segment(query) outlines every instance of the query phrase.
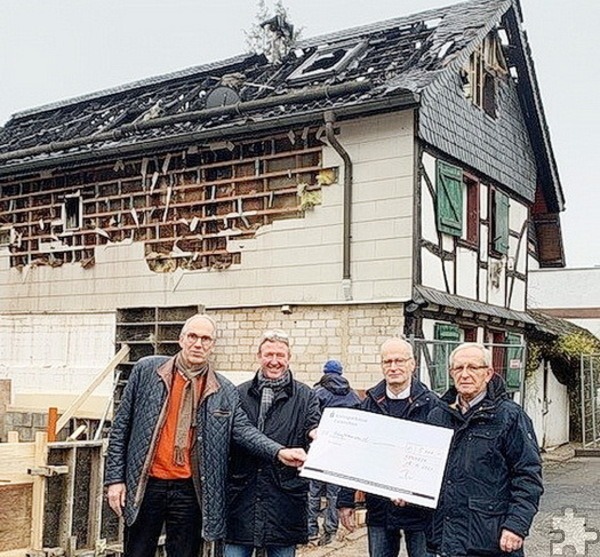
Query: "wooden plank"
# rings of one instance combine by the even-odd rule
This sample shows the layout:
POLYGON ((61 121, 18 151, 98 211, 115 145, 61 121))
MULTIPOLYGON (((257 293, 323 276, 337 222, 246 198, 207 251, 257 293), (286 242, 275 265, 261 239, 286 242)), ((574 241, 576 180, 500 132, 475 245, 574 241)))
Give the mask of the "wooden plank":
POLYGON ((27 470, 32 467, 34 461, 35 447, 34 443, 0 443, 0 479, 12 483, 23 483, 28 484, 33 483, 33 478, 28 474, 27 470))
MULTIPOLYGON (((31 535, 31 549, 40 550, 43 548, 43 530, 44 514, 46 479, 44 476, 34 476, 33 481, 32 512, 31 535)), ((33 466, 45 466, 47 462, 48 449, 47 444, 47 434, 44 432, 37 432, 35 442, 35 449, 33 461, 33 466)))
POLYGON ((56 433, 58 434, 65 426, 74 415, 75 413, 91 394, 104 380, 109 374, 113 372, 117 365, 125 359, 129 353, 129 346, 125 343, 109 363, 95 378, 86 389, 71 405, 59 419, 56 426, 56 433))
MULTIPOLYGON (((62 501, 59 530, 59 546, 63 548, 70 548, 73 536, 73 518, 75 502, 75 483, 77 451, 77 444, 73 443, 71 448, 67 450, 65 461, 70 471, 67 474, 63 492, 61 497, 62 501)), ((67 549, 67 556, 69 554, 67 549)))
POLYGON ((100 449, 93 450, 91 461, 90 490, 88 513, 88 545, 94 548, 101 538, 102 516, 104 497, 103 479, 104 475, 104 459, 103 455, 109 441, 105 439, 100 449))

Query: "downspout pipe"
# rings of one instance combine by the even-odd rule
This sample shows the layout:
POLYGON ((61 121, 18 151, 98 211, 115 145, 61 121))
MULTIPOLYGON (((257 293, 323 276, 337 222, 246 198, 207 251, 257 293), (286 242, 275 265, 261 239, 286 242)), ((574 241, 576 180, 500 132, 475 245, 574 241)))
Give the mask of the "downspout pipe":
POLYGON ((325 111, 324 116, 326 137, 328 141, 342 159, 344 163, 343 196, 343 266, 342 287, 345 300, 348 301, 352 300, 351 254, 351 246, 352 198, 353 168, 353 163, 348 153, 335 136, 334 126, 335 120, 335 113, 332 111, 325 111))

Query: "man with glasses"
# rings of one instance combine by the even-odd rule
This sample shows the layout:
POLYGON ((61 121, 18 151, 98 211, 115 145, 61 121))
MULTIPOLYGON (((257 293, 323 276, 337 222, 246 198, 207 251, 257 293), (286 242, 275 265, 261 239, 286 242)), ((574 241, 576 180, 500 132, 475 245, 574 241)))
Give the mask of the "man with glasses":
POLYGON ((435 512, 428 541, 429 548, 438 554, 452 556, 523 556, 523 540, 528 534, 543 491, 540 456, 531 421, 521 408, 507 397, 502 378, 494 374, 491 352, 481 344, 466 343, 457 347, 450 355, 449 369, 454 385, 442 398, 442 403, 430 413, 428 423, 454 429, 455 433, 451 445, 438 507, 435 512))
MULTIPOLYGON (((403 338, 390 338, 381 345, 381 363, 384 379, 366 392, 366 396, 361 405, 362 410, 418 422, 425 422, 428 415, 437 403, 437 396, 414 376, 415 364, 412 346, 403 338)), ((409 557, 424 557, 426 553, 425 530, 431 518, 431 511, 415 505, 405 505, 401 500, 393 501, 377 495, 367 494, 366 499, 369 557, 397 557, 400 552, 400 540, 404 531, 406 547, 409 557)), ((339 515, 343 525, 351 532, 355 527, 354 506, 355 491, 343 487, 338 496, 339 515)))
POLYGON ((230 445, 232 440, 266 463, 278 460, 292 466, 299 466, 305 458, 304 448, 286 449, 281 444, 268 438, 252 426, 241 407, 238 393, 232 383, 214 371, 209 358, 215 348, 216 324, 208 315, 198 314, 187 320, 180 333, 179 342, 180 350, 174 357, 152 356, 141 359, 133 368, 112 425, 107 454, 105 481, 109 505, 117 515, 125 517, 124 557, 154 557, 161 532, 165 526, 167 555, 175 557, 197 557, 203 540, 223 540, 226 502, 225 484, 230 445))
MULTIPOLYGON (((234 445, 230 462, 228 514, 225 557, 251 557, 255 548, 265 549, 267 557, 294 557, 296 545, 306 543, 308 536, 307 518, 308 480, 300 477, 296 470, 284 467, 273 461, 269 463, 258 459, 246 447, 234 445)), ((291 355, 289 337, 284 331, 275 330, 265 332, 259 341, 257 355, 259 368, 254 378, 238 387, 243 407, 253 424, 270 438, 286 446, 308 448, 312 432, 317 426, 321 415, 317 398, 312 388, 293 379, 289 366, 291 355)))

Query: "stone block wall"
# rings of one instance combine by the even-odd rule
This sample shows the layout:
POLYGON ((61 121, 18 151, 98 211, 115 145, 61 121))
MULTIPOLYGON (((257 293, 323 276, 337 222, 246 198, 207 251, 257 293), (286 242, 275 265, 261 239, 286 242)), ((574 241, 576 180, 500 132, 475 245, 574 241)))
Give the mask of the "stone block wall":
POLYGON ((341 360, 345 368, 344 374, 355 389, 363 390, 373 385, 383 378, 379 362, 379 347, 388 337, 402 335, 404 322, 402 303, 389 304, 375 304, 300 306, 290 306, 282 311, 283 306, 234 309, 216 309, 208 311, 217 321, 219 328, 214 358, 217 370, 232 372, 239 371, 249 372, 257 369, 256 351, 259 338, 264 331, 270 329, 281 329, 289 334, 292 352, 290 367, 296 378, 311 385, 319 379, 323 364, 327 359, 333 358, 341 360))

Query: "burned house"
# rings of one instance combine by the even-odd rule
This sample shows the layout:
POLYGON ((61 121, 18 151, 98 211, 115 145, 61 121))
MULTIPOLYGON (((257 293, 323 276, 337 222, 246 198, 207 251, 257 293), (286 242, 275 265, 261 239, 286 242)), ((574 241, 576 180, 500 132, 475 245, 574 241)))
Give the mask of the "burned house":
POLYGON ((82 389, 115 351, 115 342, 130 345, 132 360, 152 352, 173 353, 181 321, 198 307, 214 315, 221 326, 216 362, 219 369, 232 372, 253 369, 255 339, 265 327, 290 329, 294 342, 294 370, 304 380, 316 379, 325 358, 343 359, 352 384, 363 389, 379 378, 378 345, 388 336, 404 333, 418 344, 422 378, 439 390, 444 389, 446 350, 460 340, 478 340, 494 345, 495 364, 515 390, 522 384, 524 331, 535 322, 526 312, 527 269, 564 266, 559 214, 564 202, 518 0, 475 0, 301 41, 275 63, 260 55, 247 54, 17 113, 0 129, 0 318, 2 363, 17 392, 35 394, 82 389))

